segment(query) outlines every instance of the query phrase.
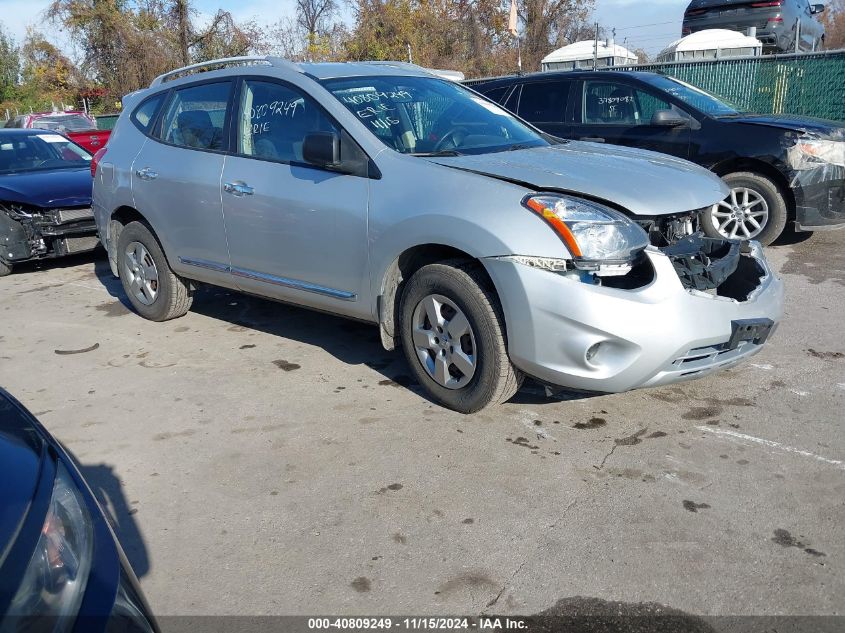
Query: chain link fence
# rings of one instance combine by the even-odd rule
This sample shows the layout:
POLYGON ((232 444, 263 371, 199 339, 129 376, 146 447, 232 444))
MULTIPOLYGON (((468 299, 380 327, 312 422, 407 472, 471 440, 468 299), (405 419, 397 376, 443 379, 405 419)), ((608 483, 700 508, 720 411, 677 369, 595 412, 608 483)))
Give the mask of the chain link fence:
POLYGON ((726 58, 707 61, 658 63, 606 69, 615 70, 661 72, 723 97, 744 110, 768 114, 796 114, 845 121, 845 49, 829 52, 737 58, 726 58))

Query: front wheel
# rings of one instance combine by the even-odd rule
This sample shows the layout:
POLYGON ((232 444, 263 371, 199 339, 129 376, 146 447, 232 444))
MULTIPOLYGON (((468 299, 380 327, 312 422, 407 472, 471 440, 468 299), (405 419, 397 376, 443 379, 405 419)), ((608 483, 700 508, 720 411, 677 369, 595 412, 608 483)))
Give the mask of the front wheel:
POLYGON ((124 290, 134 309, 142 316, 153 321, 165 321, 185 315, 192 301, 191 289, 187 281, 173 273, 157 239, 145 225, 139 222, 130 222, 120 233, 117 246, 117 259, 119 276, 124 290))
POLYGON ((477 264, 454 260, 425 266, 415 273, 407 283, 402 296, 400 310, 400 329, 402 343, 411 371, 433 399, 447 407, 463 413, 472 413, 507 400, 517 392, 523 376, 511 363, 507 353, 504 321, 499 301, 477 264))
POLYGON ((787 206, 779 186, 766 177, 752 172, 735 172, 722 177, 731 191, 726 199, 712 206, 702 219, 702 228, 707 235, 714 238, 745 240, 754 239, 768 246, 783 232, 787 218, 787 206))
POLYGON ((0 260, 0 277, 6 276, 10 274, 12 270, 12 266, 1 259, 0 260))

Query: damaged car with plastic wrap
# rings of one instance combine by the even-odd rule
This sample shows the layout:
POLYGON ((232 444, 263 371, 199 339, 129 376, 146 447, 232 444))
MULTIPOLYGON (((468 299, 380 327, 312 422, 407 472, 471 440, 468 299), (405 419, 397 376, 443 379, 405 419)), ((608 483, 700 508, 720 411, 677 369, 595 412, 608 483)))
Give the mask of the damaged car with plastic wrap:
POLYGON ((465 413, 510 399, 527 375, 549 386, 599 392, 620 392, 696 378, 737 363, 761 351, 783 314, 783 287, 756 242, 708 238, 699 231, 702 212, 725 198, 729 191, 721 178, 687 161, 647 151, 556 139, 544 134, 473 91, 406 64, 382 62, 295 64, 275 57, 218 60, 162 75, 149 88, 127 97, 107 150, 95 160, 94 206, 99 234, 130 303, 142 317, 161 322, 187 313, 197 284, 208 283, 376 324, 385 349, 403 348, 411 371, 432 400, 465 413))
POLYGON ((51 258, 94 250, 99 243, 91 205, 92 178, 90 169, 91 155, 85 150, 60 134, 41 130, 4 130, 0 131, 0 276, 10 274, 14 265, 27 261, 51 258))

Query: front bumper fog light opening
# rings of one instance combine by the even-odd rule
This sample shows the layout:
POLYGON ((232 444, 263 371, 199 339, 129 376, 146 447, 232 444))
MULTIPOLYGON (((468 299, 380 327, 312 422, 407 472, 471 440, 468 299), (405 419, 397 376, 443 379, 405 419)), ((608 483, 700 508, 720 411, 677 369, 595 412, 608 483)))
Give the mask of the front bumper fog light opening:
POLYGON ((595 366, 598 364, 594 360, 601 349, 602 343, 601 341, 592 345, 586 350, 585 355, 585 359, 587 363, 591 365, 595 366))

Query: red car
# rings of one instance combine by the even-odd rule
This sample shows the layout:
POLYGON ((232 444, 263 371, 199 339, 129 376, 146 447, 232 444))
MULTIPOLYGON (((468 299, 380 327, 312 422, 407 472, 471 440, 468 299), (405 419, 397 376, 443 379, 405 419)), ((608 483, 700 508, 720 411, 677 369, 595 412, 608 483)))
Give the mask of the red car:
POLYGON ((42 129, 60 132, 93 154, 99 149, 105 146, 110 135, 110 130, 98 130, 96 120, 88 114, 78 111, 52 112, 19 115, 5 126, 9 128, 23 128, 42 129))

